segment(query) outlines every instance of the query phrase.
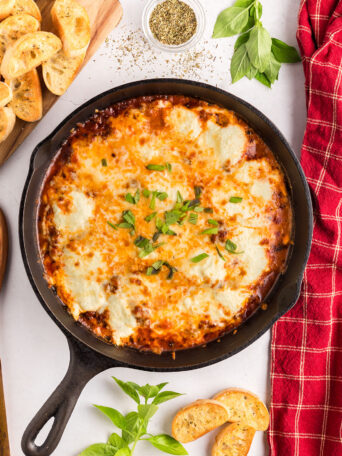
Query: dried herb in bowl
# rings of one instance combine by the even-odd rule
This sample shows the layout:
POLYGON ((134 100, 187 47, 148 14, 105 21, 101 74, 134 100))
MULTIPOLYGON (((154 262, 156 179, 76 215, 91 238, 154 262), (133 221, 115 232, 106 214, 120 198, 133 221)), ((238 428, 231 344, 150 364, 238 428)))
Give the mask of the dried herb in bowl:
POLYGON ((152 12, 149 21, 149 26, 152 33, 155 38, 162 43, 168 45, 180 45, 189 41, 196 32, 197 26, 197 19, 194 10, 185 2, 178 0, 165 0, 165 1, 157 5, 152 12))

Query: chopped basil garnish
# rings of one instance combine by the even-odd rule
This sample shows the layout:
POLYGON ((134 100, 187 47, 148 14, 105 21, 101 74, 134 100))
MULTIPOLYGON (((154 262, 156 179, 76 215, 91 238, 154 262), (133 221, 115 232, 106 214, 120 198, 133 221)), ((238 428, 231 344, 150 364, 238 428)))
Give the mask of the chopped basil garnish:
POLYGON ((139 253, 139 258, 143 258, 145 257, 161 246, 165 244, 164 243, 154 244, 152 244, 152 242, 146 238, 142 236, 139 236, 135 239, 134 244, 142 250, 139 253))
POLYGON ((164 212, 165 222, 167 225, 171 225, 176 223, 180 220, 181 220, 182 215, 183 215, 181 211, 177 210, 173 210, 169 211, 164 212))
POLYGON ((213 209, 209 207, 205 207, 207 208, 204 208, 204 212, 207 213, 213 213, 213 209))
POLYGON ((219 224, 216 220, 210 219, 206 220, 208 221, 208 223, 214 226, 218 226, 219 224))
POLYGON ((156 195, 159 200, 162 201, 168 198, 168 194, 165 192, 157 192, 157 195, 156 195))
POLYGON ((220 258, 224 261, 226 261, 224 257, 221 252, 217 246, 216 244, 215 246, 216 250, 220 258))
POLYGON ((210 256, 206 253, 201 253, 203 254, 200 254, 195 257, 191 258, 190 262, 197 263, 210 256))
POLYGON ((119 228, 130 229, 130 234, 133 235, 135 234, 135 217, 133 213, 129 210, 127 210, 122 212, 122 216, 123 222, 121 222, 117 225, 115 225, 119 228))
POLYGON ((140 198, 140 190, 138 189, 135 194, 134 197, 131 193, 127 193, 125 196, 125 200, 130 203, 133 204, 137 204, 139 202, 140 198))
POLYGON ((165 166, 165 167, 168 172, 172 172, 172 165, 170 163, 166 163, 165 166))
POLYGON ((152 192, 147 189, 143 189, 142 193, 145 198, 149 198, 149 197, 151 193, 152 192))
POLYGON ((181 203, 183 202, 183 198, 180 192, 178 190, 177 193, 177 203, 181 203))
POLYGON ((212 228, 206 229, 200 232, 200 234, 205 235, 209 235, 218 234, 218 228, 216 227, 214 228, 212 228))
POLYGON ((147 222, 149 222, 153 220, 153 219, 157 214, 157 212, 152 212, 152 213, 147 216, 146 216, 144 220, 147 222))
POLYGON ((101 161, 101 163, 103 167, 107 167, 107 161, 104 157, 101 161))
POLYGON ((234 204, 242 202, 243 198, 242 197, 234 196, 232 197, 230 197, 229 202, 232 203, 236 203, 234 204))
POLYGON ((204 211, 204 208, 200 206, 198 206, 193 209, 194 211, 199 213, 204 211))
POLYGON ((198 220, 198 214, 196 213, 190 213, 189 218, 189 223, 196 225, 198 220))
POLYGON ((167 267, 169 269, 169 273, 167 277, 168 280, 172 279, 175 272, 177 272, 177 269, 169 264, 167 261, 159 260, 158 260, 149 267, 147 269, 146 273, 148 276, 157 274, 160 272, 163 265, 167 267))
POLYGON ((112 228, 115 230, 118 230, 118 226, 108 221, 107 220, 107 224, 112 228))
POLYGON ((157 195, 158 192, 154 191, 152 192, 152 196, 149 206, 149 208, 153 210, 155 209, 155 203, 157 195))
POLYGON ((196 198, 200 198, 200 197, 202 193, 202 188, 199 186, 195 186, 194 188, 195 196, 196 198))
POLYGON ((166 168, 165 167, 164 165, 153 164, 150 164, 146 165, 146 167, 148 170, 157 171, 162 171, 166 168))
POLYGON ((235 243, 228 239, 225 244, 225 248, 229 253, 234 254, 241 254, 245 252, 241 251, 237 252, 237 245, 235 243))

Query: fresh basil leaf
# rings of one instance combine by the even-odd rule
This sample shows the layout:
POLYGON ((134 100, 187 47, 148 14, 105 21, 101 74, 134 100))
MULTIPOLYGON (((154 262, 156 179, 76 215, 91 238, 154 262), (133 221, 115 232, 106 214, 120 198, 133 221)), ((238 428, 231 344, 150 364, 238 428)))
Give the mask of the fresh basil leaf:
POLYGON ((155 404, 160 404, 167 401, 171 400, 177 397, 182 395, 182 394, 171 391, 162 391, 164 392, 160 392, 153 400, 152 403, 155 404))
POLYGON ((169 454, 178 455, 187 455, 188 453, 182 445, 176 440, 172 437, 168 435, 164 434, 160 434, 160 435, 153 436, 148 439, 148 440, 153 446, 162 451, 169 454))
POLYGON ((130 451, 129 447, 124 447, 126 448, 122 448, 118 450, 115 454, 115 456, 131 456, 131 449, 130 451))
POLYGON ((144 220, 147 222, 149 222, 153 220, 153 219, 157 214, 157 212, 152 212, 152 213, 145 217, 144 220))
POLYGON ((190 261, 194 263, 198 263, 209 256, 207 253, 203 253, 201 254, 200 254, 192 258, 191 259, 190 261))
POLYGON ((255 68, 260 72, 264 72, 267 67, 269 63, 271 50, 272 41, 269 33, 260 23, 251 30, 249 39, 245 45, 247 49, 248 54, 250 61, 255 68))
POLYGON ((102 443, 97 443, 90 446, 80 453, 78 456, 114 456, 116 453, 116 448, 108 444, 102 443))
POLYGON ((115 426, 121 429, 125 429, 126 425, 124 416, 117 410, 113 408, 109 407, 101 406, 94 404, 94 406, 98 409, 110 419, 115 426))
POLYGON ((207 235, 218 234, 218 228, 216 227, 214 228, 212 228, 206 229, 200 232, 199 234, 203 235, 207 235))
POLYGON ((128 444, 134 441, 135 437, 136 437, 141 423, 141 419, 138 413, 136 412, 129 412, 125 417, 125 422, 126 424, 125 429, 122 430, 122 437, 128 444))
POLYGON ((275 82, 278 79, 280 67, 281 67, 281 63, 277 61, 272 52, 271 51, 270 61, 268 66, 265 70, 265 74, 267 78, 271 83, 271 84, 275 82))
POLYGON ((252 65, 251 64, 245 75, 249 80, 253 79, 257 73, 259 71, 252 65))
POLYGON ((264 73, 257 72, 255 76, 255 80, 256 79, 261 83, 269 88, 271 88, 271 84, 270 82, 264 73))
POLYGON ((233 6, 226 9, 221 12, 218 17, 215 24, 213 34, 213 38, 219 38, 232 36, 242 32, 242 31, 248 22, 249 14, 248 9, 244 8, 238 7, 233 6))
POLYGON ((241 197, 236 196, 232 196, 231 198, 230 196, 229 202, 232 203, 236 204, 242 202, 243 198, 241 197))
POLYGON ((237 39, 234 46, 234 50, 235 50, 247 42, 249 38, 250 32, 246 32, 246 33, 241 34, 237 39))
POLYGON ((160 392, 168 383, 169 382, 163 382, 165 383, 161 383, 157 385, 157 386, 160 392))
POLYGON ((232 83, 235 83, 244 77, 251 66, 250 60, 246 46, 246 44, 242 44, 239 48, 236 49, 233 55, 230 68, 232 83))
POLYGON ((272 51, 274 55, 278 62, 283 63, 293 63, 300 62, 301 60, 300 56, 296 48, 292 46, 287 45, 286 43, 278 39, 274 38, 272 38, 272 51))
POLYGON ((255 1, 256 0, 236 0, 233 6, 238 7, 245 8, 249 8, 255 1))
POLYGON ((116 450, 127 447, 127 442, 121 437, 116 433, 112 433, 108 439, 108 441, 107 443, 113 446, 116 450))
MULTIPOLYGON (((140 387, 138 391, 140 395, 147 399, 154 397, 158 394, 159 390, 157 386, 147 384, 141 387, 140 387)), ((161 268, 163 264, 163 261, 159 260, 160 261, 153 263, 152 267, 157 270, 161 268)))
POLYGON ((140 399, 138 394, 135 388, 131 382, 124 382, 118 378, 112 377, 119 387, 129 396, 138 404, 140 404, 140 399))
POLYGON ((158 408, 154 403, 150 403, 152 404, 142 404, 138 405, 138 410, 139 416, 143 419, 147 421, 157 412, 158 408))
POLYGON ((263 10, 262 4, 259 1, 258 6, 258 8, 255 7, 255 5, 252 6, 249 13, 252 18, 256 21, 257 21, 261 18, 263 10))
POLYGON ((166 168, 165 167, 164 165, 154 164, 150 164, 146 165, 146 167, 148 170, 157 171, 162 171, 166 168))

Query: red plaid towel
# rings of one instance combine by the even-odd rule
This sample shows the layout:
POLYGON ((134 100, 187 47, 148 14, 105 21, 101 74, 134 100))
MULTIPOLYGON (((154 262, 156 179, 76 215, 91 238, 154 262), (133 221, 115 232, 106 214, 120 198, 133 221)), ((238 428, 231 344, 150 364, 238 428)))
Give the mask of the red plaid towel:
POLYGON ((312 249, 303 284, 301 296, 295 307, 274 325, 272 337, 271 358, 271 384, 272 392, 269 443, 272 456, 342 456, 342 0, 301 0, 297 38, 302 54, 305 73, 308 117, 302 152, 301 162, 312 192, 315 219, 312 249))

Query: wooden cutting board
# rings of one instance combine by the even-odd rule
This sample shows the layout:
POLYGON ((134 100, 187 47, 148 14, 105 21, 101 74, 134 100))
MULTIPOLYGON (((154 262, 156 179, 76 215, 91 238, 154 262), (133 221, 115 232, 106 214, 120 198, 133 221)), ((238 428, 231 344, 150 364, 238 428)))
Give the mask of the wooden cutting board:
MULTIPOLYGON (((84 62, 83 67, 94 54, 111 31, 119 22, 122 16, 122 8, 119 0, 78 0, 87 10, 91 23, 92 36, 90 43, 84 62)), ((40 122, 28 123, 17 118, 16 124, 13 131, 3 143, 0 143, 0 166, 9 158, 36 126, 40 122)), ((53 31, 50 15, 50 10, 54 0, 37 0, 37 3, 41 10, 42 16, 42 30, 53 31)), ((50 93, 41 80, 42 85, 43 99, 43 116, 49 110, 59 97, 50 93)), ((73 83, 77 85, 77 76, 73 83)))

